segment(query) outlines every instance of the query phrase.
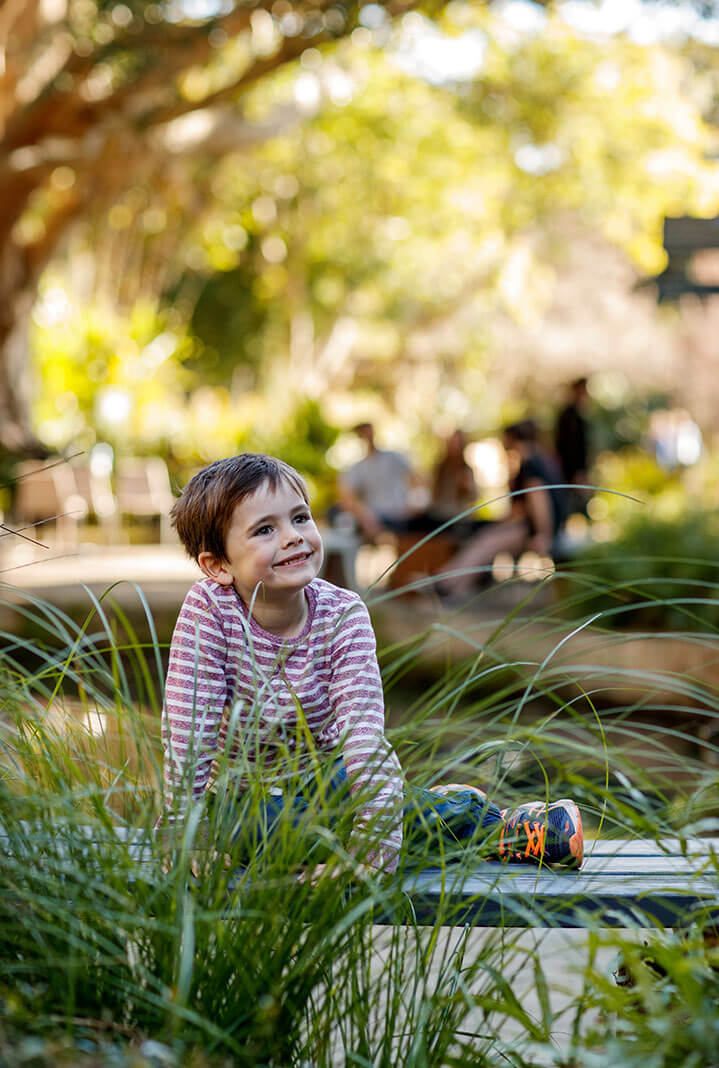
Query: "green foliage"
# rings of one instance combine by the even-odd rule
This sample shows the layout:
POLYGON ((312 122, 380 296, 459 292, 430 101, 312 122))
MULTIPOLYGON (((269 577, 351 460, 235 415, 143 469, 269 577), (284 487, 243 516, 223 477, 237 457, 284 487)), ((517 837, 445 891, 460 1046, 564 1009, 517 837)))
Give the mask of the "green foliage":
POLYGON ((596 545, 580 555, 567 571, 567 607, 579 608, 579 612, 602 611, 608 624, 620 627, 629 625, 650 628, 694 631, 719 628, 719 521, 715 512, 689 510, 677 518, 665 519, 655 516, 637 517, 627 522, 617 537, 605 543, 596 545), (581 591, 578 602, 573 601, 577 588, 581 591), (592 596, 587 595, 587 588, 595 590, 592 596))
MULTIPOLYGON (((35 414, 42 433, 54 448, 91 435, 98 392, 117 383, 129 393, 134 416, 122 430, 131 449, 172 451, 189 465, 225 452, 252 427, 273 420, 279 385, 292 388, 286 409, 320 398, 327 422, 351 421, 365 404, 401 420, 410 441, 452 419, 492 428, 506 398, 499 361, 506 319, 530 329, 541 322, 575 235, 600 232, 627 251, 645 272, 662 267, 661 218, 672 211, 711 211, 714 175, 706 158, 710 134, 684 77, 682 60, 667 48, 642 48, 618 37, 600 44, 571 32, 558 16, 549 16, 545 33, 508 35, 505 19, 489 9, 450 6, 441 23, 450 34, 475 29, 484 45, 484 61, 474 81, 436 85, 398 66, 405 27, 326 46, 260 80, 242 96, 245 121, 276 132, 240 154, 179 163, 156 184, 137 183, 118 196, 103 226, 91 231, 93 259, 120 308, 109 312, 90 307, 58 321, 47 317, 47 291, 69 286, 59 273, 44 282, 33 339, 42 387, 35 414), (157 330, 174 333, 179 345, 149 381, 136 354, 153 337, 137 338, 130 309, 139 292, 142 318, 150 308, 157 330), (214 411, 203 443, 199 421, 209 406, 214 411), (153 387, 165 400, 146 400, 153 387), (118 276, 116 262, 133 264, 118 276)), ((241 63, 239 42, 218 51, 214 64, 241 63)), ((187 74, 212 82, 212 63, 187 74)))
POLYGON ((259 428, 241 442, 240 447, 269 453, 280 457, 300 471, 307 481, 313 508, 320 513, 336 499, 335 472, 327 462, 326 454, 338 435, 338 430, 327 422, 318 401, 308 399, 299 401, 280 425, 274 428, 259 428))
POLYGON ((662 215, 681 213, 695 196, 701 197, 706 172, 696 149, 708 132, 681 87, 682 67, 667 50, 647 50, 622 38, 600 43, 572 32, 559 18, 552 18, 542 34, 528 35, 507 48, 506 37, 487 20, 488 51, 483 70, 472 91, 459 97, 459 107, 484 131, 493 132, 516 193, 502 204, 502 217, 508 229, 540 226, 566 209, 578 213, 587 225, 598 228, 627 249, 646 272, 661 269, 664 259, 659 240, 662 215), (656 107, 656 95, 667 82, 673 86, 672 101, 666 108, 656 107), (682 155, 687 167, 681 174, 671 166, 682 155), (661 169, 666 171, 666 181, 647 181, 661 169))
POLYGON ((248 370, 257 374, 262 354, 258 349, 258 338, 267 322, 267 308, 254 291, 256 280, 253 273, 244 264, 229 271, 215 273, 208 278, 201 289, 190 320, 190 330, 201 343, 198 347, 196 356, 187 362, 187 369, 193 373, 196 380, 210 385, 224 385, 232 381, 238 370, 248 370))
MULTIPOLYGON (((414 927, 394 879, 323 877, 317 889, 297 881, 297 873, 320 844, 333 865, 343 860, 342 837, 328 832, 329 803, 319 798, 303 838, 283 822, 269 849, 247 857, 224 817, 223 799, 210 811, 201 803, 177 832, 152 836, 159 807, 159 737, 162 654, 144 598, 139 601, 149 639, 144 641, 108 593, 79 626, 51 605, 29 600, 19 607, 35 637, 4 634, 0 676, 4 709, 0 743, 0 1054, 10 1066, 63 1064, 126 1067, 162 1063, 213 1068, 223 1065, 386 1064, 420 1066, 570 1063, 685 1065, 710 1063, 717 1029, 717 954, 696 929, 663 937, 614 932, 590 929, 562 1009, 557 1006, 541 931, 528 940, 509 928, 492 933, 452 929, 453 907, 440 907, 436 926, 414 927), (633 988, 616 988, 606 962, 607 950, 621 951, 633 988), (373 923, 390 909, 407 918, 407 926, 380 927, 373 923), (538 998, 536 1010, 518 990, 528 975, 538 998)), ((535 658, 526 619, 514 619, 522 640, 521 661, 503 659, 500 642, 513 617, 509 616, 472 649, 472 629, 450 619, 432 625, 432 638, 461 639, 472 655, 449 666, 396 717, 391 737, 414 781, 477 780, 508 803, 528 793, 572 793, 599 835, 682 837, 712 830, 718 809, 715 768, 689 749, 684 729, 648 730, 617 699, 616 683, 596 675, 590 700, 575 670, 550 655, 535 658), (531 684, 517 681, 530 664, 531 684)), ((397 709, 399 683, 414 668, 424 636, 414 626, 410 640, 382 650, 388 707, 397 709)), ((689 691, 707 724, 717 726, 716 695, 689 678, 672 680, 680 705, 689 691)), ((461 880, 478 862, 477 852, 454 857, 451 880, 461 880)), ((558 634, 558 611, 551 607, 542 619, 548 635, 558 634)), ((436 861, 420 842, 409 861, 423 866, 436 861)), ((646 693, 651 681, 638 666, 634 683, 646 693)), ((340 818, 352 819, 353 805, 345 798, 340 818)), ((257 801, 248 792, 249 818, 257 801)))
MULTIPOLYGON (((98 439, 109 441, 120 452, 163 455, 170 460, 175 476, 183 482, 197 465, 242 449, 280 455, 308 476, 316 508, 328 504, 332 494, 334 474, 324 456, 338 435, 316 400, 283 388, 280 396, 264 401, 249 390, 236 403, 223 383, 227 368, 214 374, 208 354, 212 325, 220 313, 213 303, 198 305, 209 332, 201 345, 196 338, 171 329, 176 318, 150 305, 136 305, 128 317, 100 305, 73 312, 68 308, 62 321, 44 320, 53 290, 39 310, 35 340, 37 357, 46 389, 37 401, 36 414, 44 439, 60 447, 69 440, 88 449, 98 439), (200 366, 206 383, 202 389, 188 390, 187 386, 196 384, 200 366)), ((228 295, 236 283, 231 276, 226 276, 228 295)))
MULTIPOLYGON (((611 490, 608 494, 599 493, 589 506, 592 516, 604 522, 603 538, 611 543, 622 536, 625 528, 644 523, 651 525, 654 520, 675 521, 691 507, 701 510, 701 498, 697 499, 696 486, 693 496, 688 491, 686 471, 678 468, 670 470, 658 464, 655 458, 641 446, 631 446, 600 453, 592 469, 591 481, 594 486, 611 490)), ((698 480, 702 495, 707 480, 703 472, 696 468, 695 473, 700 475, 698 480)))
MULTIPOLYGON (((620 453, 623 459, 634 458, 633 449, 638 449, 648 436, 651 413, 658 409, 665 409, 673 407, 671 398, 663 393, 651 392, 647 394, 624 396, 621 400, 602 403, 594 402, 591 415, 591 437, 593 452, 599 453, 605 450, 615 454, 620 453)), ((649 459, 645 451, 644 458, 649 459)))
POLYGON ((88 447, 101 438, 123 449, 137 448, 140 452, 165 451, 171 434, 173 412, 183 405, 182 365, 196 346, 168 309, 161 310, 154 301, 137 302, 127 315, 105 303, 73 308, 62 289, 48 281, 35 312, 34 351, 43 387, 35 403, 35 416, 42 438, 57 449, 71 442, 88 447))
MULTIPOLYGON (((191 235, 192 263, 201 244, 208 264, 201 273, 246 271, 255 281, 243 284, 247 309, 264 304, 265 321, 251 340, 255 388, 264 389, 277 364, 286 365, 331 406, 350 389, 372 391, 386 411, 401 411, 405 422, 428 425, 437 419, 437 396, 460 391, 470 421, 494 426, 498 397, 487 385, 487 367, 502 349, 492 335, 506 317, 528 325, 540 319, 553 294, 553 271, 560 270, 575 232, 601 232, 625 249, 645 272, 662 267, 661 219, 677 210, 708 210, 709 169, 704 158, 709 132, 685 87, 682 64, 666 51, 646 49, 617 38, 600 44, 572 33, 558 18, 550 17, 544 33, 511 36, 494 12, 449 8, 442 24, 452 33, 472 27, 484 37, 487 54, 474 82, 432 85, 393 63, 393 36, 383 50, 346 43, 338 50, 319 53, 304 69, 287 68, 246 96, 247 115, 267 122, 301 90, 318 95, 316 113, 256 149, 248 167, 230 157, 212 178, 216 200, 191 235), (350 325, 355 338, 331 360, 333 331, 350 325), (540 168, 531 154, 545 152, 549 162, 540 168), (437 343, 429 340, 442 323, 448 324, 437 343), (664 166, 661 182, 647 179, 664 166)), ((217 319, 213 348, 229 356, 244 347, 229 316, 217 319)), ((206 281, 207 292, 226 292, 224 281, 206 281)))

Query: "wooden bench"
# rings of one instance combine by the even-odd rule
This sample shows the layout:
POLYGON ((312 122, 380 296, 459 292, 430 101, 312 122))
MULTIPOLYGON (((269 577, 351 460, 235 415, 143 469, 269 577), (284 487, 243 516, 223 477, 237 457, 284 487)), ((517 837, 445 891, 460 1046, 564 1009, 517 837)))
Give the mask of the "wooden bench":
POLYGON ((405 881, 405 889, 417 923, 433 925, 439 912, 450 908, 453 924, 479 926, 588 927, 680 927, 697 920, 703 925, 719 924, 719 838, 706 839, 670 840, 660 844, 647 839, 588 840, 582 870, 545 869, 488 861, 471 874, 426 870, 405 881))
POLYGON ((390 588, 396 590, 401 589, 423 579, 440 574, 449 560, 458 550, 461 543, 449 531, 428 537, 427 533, 410 532, 397 535, 397 561, 390 573, 389 584, 390 588))
POLYGON ((175 499, 171 488, 168 470, 164 460, 159 456, 152 457, 122 457, 117 461, 115 475, 115 491, 119 512, 122 517, 132 519, 143 519, 147 518, 159 521, 161 543, 172 541, 172 531, 169 514, 175 499))
POLYGON ((46 524, 52 523, 56 540, 64 545, 77 545, 79 527, 88 515, 88 505, 77 484, 73 467, 61 457, 45 461, 31 460, 18 464, 15 474, 16 487, 12 521, 15 528, 42 543, 48 534, 46 524))
MULTIPOLYGON (((405 906, 396 914, 386 914, 377 922, 433 925, 438 919, 453 926, 598 928, 603 927, 683 927, 697 921, 704 929, 719 926, 719 838, 667 841, 660 844, 647 839, 588 840, 583 869, 577 871, 484 861, 470 874, 460 866, 425 870, 403 877, 401 887, 405 906)), ((114 829, 119 840, 126 840, 129 858, 137 863, 144 876, 153 873, 153 846, 141 832, 128 836, 124 827, 114 829)), ((102 832, 89 826, 82 829, 89 843, 102 844, 102 832)), ((7 851, 7 838, 0 824, 0 854, 7 851)), ((61 828, 52 843, 54 853, 62 841, 61 828)), ((75 842, 78 828, 72 828, 75 842)))

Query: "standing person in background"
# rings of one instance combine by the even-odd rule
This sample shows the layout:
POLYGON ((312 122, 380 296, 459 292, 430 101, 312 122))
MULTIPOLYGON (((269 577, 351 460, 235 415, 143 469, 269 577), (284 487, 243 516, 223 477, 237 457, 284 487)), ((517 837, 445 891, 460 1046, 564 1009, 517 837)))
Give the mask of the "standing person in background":
MULTIPOLYGON (((572 382, 569 388, 568 402, 558 415, 555 431, 555 446, 561 467, 564 480, 568 483, 579 486, 587 483, 589 460, 589 425, 586 416, 586 409, 588 400, 587 379, 582 377, 572 382)), ((576 489, 569 493, 568 507, 570 512, 586 512, 587 491, 576 489)))
POLYGON ((365 457, 347 470, 340 478, 340 507, 351 514, 356 520, 363 535, 373 542, 384 531, 399 532, 405 531, 410 515, 409 493, 412 481, 411 467, 407 459, 400 453, 376 447, 373 425, 367 422, 358 425, 354 428, 356 435, 366 443, 367 449, 365 457))

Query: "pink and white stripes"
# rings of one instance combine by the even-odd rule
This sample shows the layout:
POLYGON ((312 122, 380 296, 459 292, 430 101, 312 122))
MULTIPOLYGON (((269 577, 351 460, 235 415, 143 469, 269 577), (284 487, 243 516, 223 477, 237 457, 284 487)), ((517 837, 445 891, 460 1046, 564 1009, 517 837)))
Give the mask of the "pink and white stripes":
POLYGON ((384 734, 384 703, 374 635, 367 610, 358 595, 317 578, 307 586, 308 619, 300 636, 283 639, 259 627, 232 586, 224 586, 205 578, 194 585, 187 595, 175 626, 166 681, 163 726, 167 818, 184 810, 182 796, 200 797, 216 775, 219 762, 228 770, 238 791, 253 777, 260 776, 268 789, 280 788, 284 778, 310 768, 313 749, 331 758, 343 755, 352 793, 360 791, 363 801, 353 829, 354 850, 377 869, 394 871, 401 842, 403 782, 399 762, 384 734), (362 841, 363 832, 374 843, 369 852, 362 841))

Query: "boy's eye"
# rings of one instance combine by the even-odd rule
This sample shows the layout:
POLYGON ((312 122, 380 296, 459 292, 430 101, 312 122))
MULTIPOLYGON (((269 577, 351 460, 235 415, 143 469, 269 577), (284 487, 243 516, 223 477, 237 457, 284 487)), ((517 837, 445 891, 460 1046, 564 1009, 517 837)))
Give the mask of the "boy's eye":
POLYGON ((300 513, 295 516, 295 522, 307 522, 311 519, 308 513, 300 513))
POLYGON ((270 533, 272 529, 270 525, 264 525, 255 530, 255 535, 262 535, 270 533))

